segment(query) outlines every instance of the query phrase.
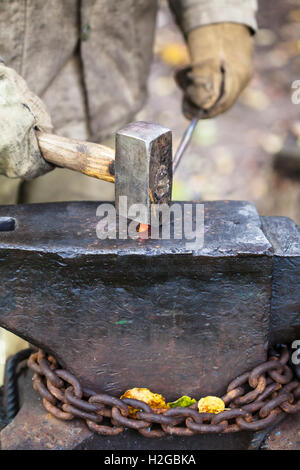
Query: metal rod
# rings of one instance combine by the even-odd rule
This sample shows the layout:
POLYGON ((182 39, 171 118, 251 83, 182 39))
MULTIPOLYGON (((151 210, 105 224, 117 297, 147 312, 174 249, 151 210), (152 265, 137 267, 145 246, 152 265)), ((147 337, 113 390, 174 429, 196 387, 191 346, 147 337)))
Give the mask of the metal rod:
POLYGON ((186 129, 184 133, 181 141, 175 154, 173 161, 173 174, 174 174, 179 165, 182 158, 185 152, 189 145, 196 127, 200 119, 206 115, 207 113, 206 111, 201 109, 197 115, 192 119, 189 125, 186 129))

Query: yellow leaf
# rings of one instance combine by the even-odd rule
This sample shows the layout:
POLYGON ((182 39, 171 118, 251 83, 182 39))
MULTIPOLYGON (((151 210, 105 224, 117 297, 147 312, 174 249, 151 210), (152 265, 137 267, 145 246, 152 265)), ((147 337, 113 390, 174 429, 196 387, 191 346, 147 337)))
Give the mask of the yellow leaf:
POLYGON ((184 44, 176 43, 168 43, 161 47, 160 56, 163 61, 168 64, 172 66, 186 66, 189 62, 189 57, 188 53, 187 48, 184 44))
POLYGON ((208 396, 200 399, 198 403, 198 411, 201 413, 214 413, 216 414, 221 412, 225 410, 225 404, 222 399, 212 396, 208 396))
MULTIPOLYGON (((120 398, 129 398, 137 400, 144 402, 149 405, 153 409, 159 410, 162 412, 169 408, 165 401, 165 398, 161 395, 152 393, 149 389, 145 388, 134 388, 126 391, 120 398)), ((129 407, 131 417, 134 417, 138 410, 131 407, 129 407)))

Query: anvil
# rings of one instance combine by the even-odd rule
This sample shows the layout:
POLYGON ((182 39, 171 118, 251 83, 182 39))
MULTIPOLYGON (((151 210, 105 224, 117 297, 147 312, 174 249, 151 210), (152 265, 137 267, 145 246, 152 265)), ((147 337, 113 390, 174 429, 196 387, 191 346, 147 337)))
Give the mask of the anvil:
MULTIPOLYGON (((204 245, 198 249, 190 249, 184 240, 150 240, 99 240, 96 235, 98 203, 70 203, 5 206, 0 207, 0 255, 0 325, 54 355, 64 368, 75 374, 86 387, 120 396, 127 388, 146 387, 172 401, 184 394, 194 397, 223 394, 226 386, 233 378, 265 360, 268 346, 276 341, 289 342, 300 335, 300 230, 290 219, 282 217, 260 217, 252 203, 236 201, 204 202, 204 245)), ((199 445, 199 436, 194 442, 183 440, 188 449, 199 445)), ((149 448, 149 442, 140 435, 139 448, 149 448)), ((9 429, 14 429, 8 425, 4 446, 9 446, 9 429)), ((101 437, 102 446, 114 446, 101 437)), ((27 435, 32 447, 39 444, 27 435)), ((174 437, 173 448, 178 448, 174 437)))

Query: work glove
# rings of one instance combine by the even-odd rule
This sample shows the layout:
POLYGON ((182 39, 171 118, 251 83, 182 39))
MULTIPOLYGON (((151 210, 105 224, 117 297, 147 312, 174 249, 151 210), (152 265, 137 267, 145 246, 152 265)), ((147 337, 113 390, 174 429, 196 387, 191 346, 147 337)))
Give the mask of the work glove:
POLYGON ((228 110, 235 102, 251 78, 253 69, 252 59, 253 53, 253 39, 250 29, 245 25, 233 23, 219 23, 196 28, 189 33, 187 38, 191 59, 191 67, 182 71, 177 74, 177 82, 184 91, 183 112, 189 120, 202 110, 202 117, 213 117, 228 110))
POLYGON ((29 180, 41 175, 51 170, 53 166, 47 163, 43 158, 39 148, 36 136, 36 130, 48 132, 52 132, 52 124, 49 116, 42 101, 28 89, 26 82, 12 69, 1 63, 0 66, 0 174, 13 178, 21 178, 25 180, 29 180))

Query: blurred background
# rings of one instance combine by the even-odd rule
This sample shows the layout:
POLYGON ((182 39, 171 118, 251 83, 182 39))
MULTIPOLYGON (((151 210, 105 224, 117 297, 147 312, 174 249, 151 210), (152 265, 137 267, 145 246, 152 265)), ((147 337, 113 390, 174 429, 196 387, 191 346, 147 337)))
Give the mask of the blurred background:
MULTIPOLYGON (((260 29, 256 36, 255 71, 254 78, 233 109, 222 116, 199 123, 192 142, 175 176, 173 200, 203 200, 228 199, 249 200, 254 202, 261 215, 281 215, 291 217, 300 225, 300 105, 292 104, 292 83, 300 77, 300 0, 259 0, 258 24, 260 29)), ((149 97, 146 107, 138 114, 138 119, 154 121, 173 129, 175 150, 188 123, 181 113, 181 92, 177 89, 173 77, 175 69, 186 66, 189 60, 182 36, 175 24, 165 0, 161 0, 161 6, 158 17, 153 66, 149 80, 149 97)))

